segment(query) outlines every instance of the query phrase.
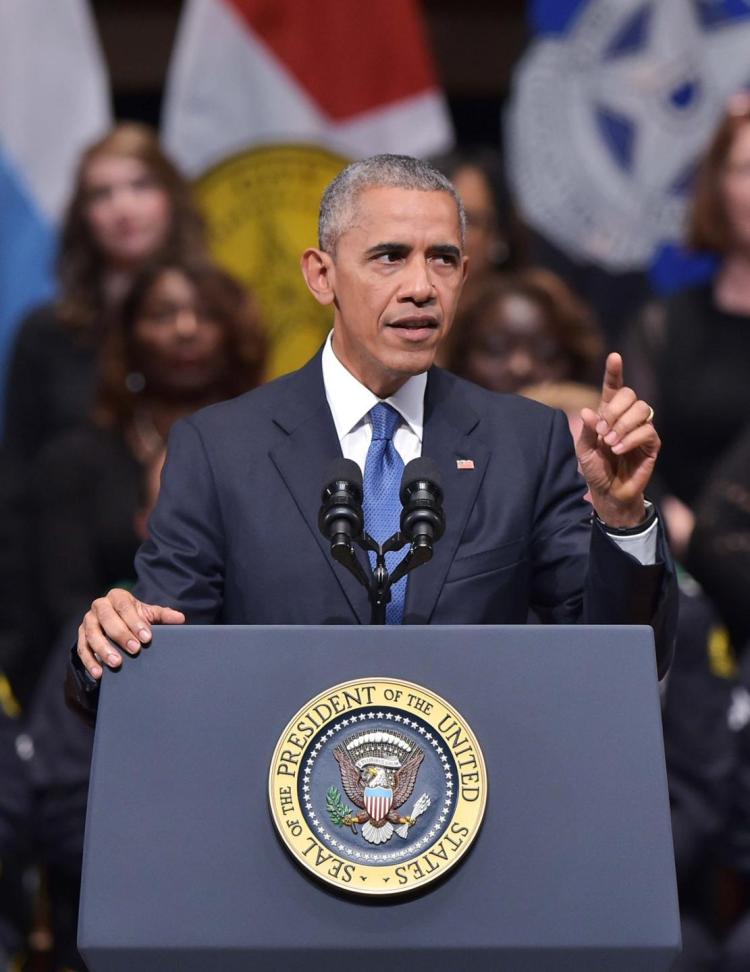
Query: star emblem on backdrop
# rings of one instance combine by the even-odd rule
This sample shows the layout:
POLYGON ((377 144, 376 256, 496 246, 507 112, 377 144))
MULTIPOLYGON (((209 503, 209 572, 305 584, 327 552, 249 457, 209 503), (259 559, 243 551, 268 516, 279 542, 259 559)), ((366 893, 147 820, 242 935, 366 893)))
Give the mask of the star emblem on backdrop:
POLYGON ((565 35, 535 41, 518 70, 509 116, 510 174, 526 217, 539 232, 577 257, 597 262, 616 272, 646 267, 658 245, 681 236, 687 197, 696 162, 732 94, 750 83, 750 6, 746 16, 717 17, 712 4, 690 0, 588 0, 565 35))

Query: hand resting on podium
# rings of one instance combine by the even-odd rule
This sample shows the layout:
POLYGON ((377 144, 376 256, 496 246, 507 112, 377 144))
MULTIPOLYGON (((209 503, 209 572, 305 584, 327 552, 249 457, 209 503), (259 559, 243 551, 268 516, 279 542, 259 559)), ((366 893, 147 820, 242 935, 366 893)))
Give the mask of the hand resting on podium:
POLYGON ((186 621, 184 613, 169 607, 149 604, 139 601, 127 590, 114 588, 106 596, 96 599, 85 616, 78 630, 77 652, 82 663, 91 677, 97 680, 101 678, 103 663, 114 669, 121 665, 122 657, 118 648, 133 656, 138 654, 142 646, 151 641, 151 625, 156 624, 182 624, 186 621))

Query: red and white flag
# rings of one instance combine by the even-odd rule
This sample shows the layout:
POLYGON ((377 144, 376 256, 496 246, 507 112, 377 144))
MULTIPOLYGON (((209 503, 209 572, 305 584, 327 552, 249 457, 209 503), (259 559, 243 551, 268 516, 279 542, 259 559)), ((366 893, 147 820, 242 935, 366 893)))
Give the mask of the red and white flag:
POLYGON ((164 138, 166 147, 189 174, 196 176, 226 157, 258 144, 305 143, 319 145, 350 159, 386 151, 425 157, 451 148, 453 133, 445 101, 438 87, 418 0, 384 0, 368 3, 349 0, 188 0, 180 26, 165 95, 164 138))

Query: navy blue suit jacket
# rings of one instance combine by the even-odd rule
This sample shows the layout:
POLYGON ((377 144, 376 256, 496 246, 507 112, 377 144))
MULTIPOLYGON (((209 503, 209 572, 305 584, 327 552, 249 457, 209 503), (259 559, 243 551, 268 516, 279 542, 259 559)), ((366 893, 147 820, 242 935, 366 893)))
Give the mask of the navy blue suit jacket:
MULTIPOLYGON (((496 395, 433 367, 428 376, 422 452, 442 469, 447 526, 430 562, 409 575, 404 623, 467 624, 525 623, 531 608, 541 620, 560 623, 651 623, 655 628, 660 672, 667 668, 674 630, 676 593, 669 557, 660 538, 658 565, 643 566, 619 549, 591 519, 564 414, 516 396, 496 395), (473 468, 458 468, 457 459, 473 460, 473 468)), ((320 354, 304 368, 234 400, 210 407, 174 425, 159 500, 149 525, 150 535, 137 556, 138 598, 182 609, 191 623, 278 624, 369 623, 367 592, 332 557, 316 523, 327 467, 341 452, 323 384, 320 354)))

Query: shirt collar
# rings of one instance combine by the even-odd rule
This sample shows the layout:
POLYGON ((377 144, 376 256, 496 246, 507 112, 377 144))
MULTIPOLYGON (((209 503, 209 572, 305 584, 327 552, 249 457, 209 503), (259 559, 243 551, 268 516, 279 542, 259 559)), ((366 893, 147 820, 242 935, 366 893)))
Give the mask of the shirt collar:
MULTIPOLYGON (((332 349, 332 331, 326 341, 322 354, 322 369, 326 397, 332 414, 339 442, 358 425, 362 422, 374 405, 381 400, 354 377, 338 359, 332 349)), ((392 396, 384 400, 399 412, 421 443, 423 438, 424 397, 427 383, 427 372, 409 378, 392 396)))

